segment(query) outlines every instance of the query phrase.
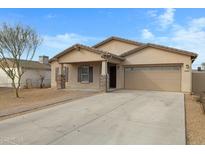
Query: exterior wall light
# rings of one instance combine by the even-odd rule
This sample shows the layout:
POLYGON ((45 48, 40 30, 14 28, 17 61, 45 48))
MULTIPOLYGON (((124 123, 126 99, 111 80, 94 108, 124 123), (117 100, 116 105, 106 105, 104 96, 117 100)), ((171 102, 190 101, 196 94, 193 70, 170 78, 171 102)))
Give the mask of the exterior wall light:
POLYGON ((190 69, 190 67, 187 63, 185 66, 185 70, 187 73, 190 69))

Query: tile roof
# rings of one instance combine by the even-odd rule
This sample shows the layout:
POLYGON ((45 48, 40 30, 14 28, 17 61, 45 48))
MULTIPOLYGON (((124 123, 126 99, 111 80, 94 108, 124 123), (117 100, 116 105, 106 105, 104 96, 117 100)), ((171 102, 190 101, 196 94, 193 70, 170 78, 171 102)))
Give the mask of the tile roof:
POLYGON ((192 57, 193 62, 194 61, 198 55, 196 53, 180 49, 169 47, 161 45, 150 43, 143 43, 130 40, 118 37, 112 36, 97 44, 91 47, 84 45, 80 44, 76 44, 66 49, 55 56, 48 61, 51 62, 62 56, 67 53, 74 49, 81 48, 85 49, 89 51, 97 53, 102 55, 109 54, 118 59, 123 60, 124 60, 126 56, 131 55, 131 54, 141 50, 148 47, 152 47, 155 48, 160 49, 171 52, 186 55, 192 57), (97 49, 96 48, 112 40, 116 40, 132 44, 139 46, 140 47, 137 47, 120 55, 117 55, 110 53, 109 52, 97 49))
MULTIPOLYGON (((50 64, 44 64, 37 61, 27 60, 21 60, 20 63, 21 67, 28 69, 37 69, 50 70, 51 69, 50 64)), ((12 58, 8 58, 9 62, 7 63, 12 66, 12 58)))
POLYGON ((22 60, 22 67, 29 69, 41 69, 50 70, 51 69, 50 64, 44 64, 37 61, 32 61, 22 60))
POLYGON ((101 42, 98 43, 91 47, 96 48, 104 44, 113 40, 115 40, 127 43, 139 46, 144 45, 144 43, 139 42, 131 40, 118 37, 114 36, 112 36, 106 39, 101 42))
POLYGON ((145 44, 139 47, 126 52, 120 55, 120 56, 124 57, 134 53, 140 51, 145 48, 150 47, 151 47, 164 50, 171 52, 172 52, 176 53, 190 56, 194 59, 199 55, 193 52, 188 51, 175 48, 164 46, 156 44, 148 43, 146 44, 145 44))
POLYGON ((115 58, 119 59, 120 60, 124 60, 124 58, 120 56, 104 51, 96 49, 92 47, 87 46, 80 44, 76 44, 68 48, 56 55, 48 61, 51 62, 62 56, 67 53, 73 50, 74 49, 82 48, 83 49, 99 54, 103 56, 103 55, 107 54, 111 55, 115 58))

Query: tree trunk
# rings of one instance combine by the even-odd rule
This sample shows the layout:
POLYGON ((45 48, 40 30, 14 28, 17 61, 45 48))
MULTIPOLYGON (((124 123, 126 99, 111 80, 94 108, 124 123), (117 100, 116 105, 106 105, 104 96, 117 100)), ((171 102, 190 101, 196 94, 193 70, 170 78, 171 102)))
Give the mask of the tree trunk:
POLYGON ((16 97, 19 98, 19 93, 20 85, 21 77, 19 77, 18 80, 18 84, 16 90, 16 97))
POLYGON ((13 88, 14 88, 16 97, 19 98, 19 84, 16 88, 15 82, 16 81, 12 80, 13 88))
POLYGON ((19 88, 15 88, 15 93, 17 98, 19 98, 19 88))

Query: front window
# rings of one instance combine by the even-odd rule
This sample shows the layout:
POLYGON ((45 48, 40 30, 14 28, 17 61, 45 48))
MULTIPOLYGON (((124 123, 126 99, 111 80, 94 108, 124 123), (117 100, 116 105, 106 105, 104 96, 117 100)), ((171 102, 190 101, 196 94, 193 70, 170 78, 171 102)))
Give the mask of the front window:
POLYGON ((88 83, 89 81, 89 66, 83 66, 81 67, 80 76, 81 82, 88 83))

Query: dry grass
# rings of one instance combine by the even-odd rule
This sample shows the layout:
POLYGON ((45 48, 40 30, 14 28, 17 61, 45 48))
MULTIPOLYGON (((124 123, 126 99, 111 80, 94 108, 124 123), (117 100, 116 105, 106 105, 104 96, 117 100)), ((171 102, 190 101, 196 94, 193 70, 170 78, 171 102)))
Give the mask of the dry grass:
POLYGON ((87 97, 96 94, 96 92, 84 91, 73 91, 65 89, 61 90, 54 89, 50 88, 46 89, 22 89, 20 92, 20 97, 22 98, 16 98, 12 89, 6 88, 0 88, 0 120, 5 118, 2 116, 21 112, 28 110, 43 108, 43 107, 48 106, 61 102, 61 103, 66 100, 66 102, 84 97, 87 97))
POLYGON ((205 115, 203 112, 202 107, 200 103, 196 101, 196 96, 186 95, 185 96, 186 115, 186 119, 187 137, 187 144, 193 144, 191 145, 200 144, 205 144, 205 115))

